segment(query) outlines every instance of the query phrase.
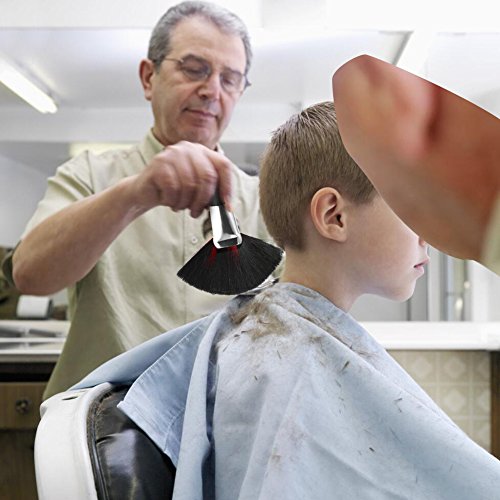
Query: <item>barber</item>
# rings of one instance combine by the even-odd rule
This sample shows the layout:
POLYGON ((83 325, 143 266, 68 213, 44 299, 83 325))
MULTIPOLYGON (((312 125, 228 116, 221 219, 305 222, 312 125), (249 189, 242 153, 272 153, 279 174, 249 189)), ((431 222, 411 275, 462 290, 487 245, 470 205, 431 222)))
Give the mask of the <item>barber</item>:
POLYGON ((342 66, 333 76, 333 89, 340 131, 346 148, 395 212, 416 232, 436 248, 459 258, 476 260, 500 275, 500 119, 460 97, 438 86, 389 64, 369 56, 359 56, 342 66))
POLYGON ((220 6, 203 2, 184 2, 168 9, 152 31, 147 58, 140 62, 139 73, 145 97, 151 104, 154 120, 153 126, 141 143, 129 149, 115 150, 96 156, 86 152, 62 165, 48 182, 48 188, 14 252, 4 262, 4 271, 23 294, 48 295, 68 287, 71 325, 65 345, 47 386, 44 398, 66 389, 103 362, 165 331, 207 314, 226 300, 192 288, 176 277, 176 273, 203 244, 207 236, 206 207, 218 186, 223 200, 229 203, 245 232, 259 238, 269 240, 258 206, 258 178, 245 175, 222 154, 218 143, 230 120, 234 108, 248 84, 247 76, 252 56, 247 28, 237 16, 220 6))

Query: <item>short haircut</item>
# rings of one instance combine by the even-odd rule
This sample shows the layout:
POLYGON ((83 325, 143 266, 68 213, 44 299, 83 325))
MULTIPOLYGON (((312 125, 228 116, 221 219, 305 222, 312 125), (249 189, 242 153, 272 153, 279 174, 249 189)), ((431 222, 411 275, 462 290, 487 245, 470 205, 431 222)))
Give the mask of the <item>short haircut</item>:
POLYGON ((352 202, 362 204, 372 200, 376 191, 366 176, 346 151, 340 136, 333 102, 324 102, 312 106, 293 116, 274 132, 261 160, 260 175, 260 203, 264 220, 271 235, 280 247, 303 249, 303 227, 306 211, 314 194, 323 187, 333 187, 352 202))
POLYGON ((171 36, 174 29, 178 23, 187 18, 196 16, 202 17, 211 22, 226 34, 240 37, 243 43, 246 56, 245 75, 247 75, 252 61, 252 52, 248 30, 242 20, 236 15, 227 9, 213 3, 198 1, 185 1, 174 6, 168 9, 164 15, 158 21, 152 32, 149 44, 148 57, 153 62, 157 71, 165 57, 171 52, 171 36))

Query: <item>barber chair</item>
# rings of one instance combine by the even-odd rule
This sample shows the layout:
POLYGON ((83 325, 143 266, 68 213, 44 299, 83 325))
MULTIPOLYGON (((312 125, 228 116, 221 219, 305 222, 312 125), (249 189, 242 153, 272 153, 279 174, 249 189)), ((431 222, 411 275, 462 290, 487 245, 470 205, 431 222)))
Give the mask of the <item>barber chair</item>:
POLYGON ((163 454, 141 429, 116 407, 126 394, 129 386, 113 386, 107 382, 91 388, 60 393, 45 401, 41 406, 41 420, 37 430, 35 442, 35 468, 39 500, 141 500, 172 499, 175 474, 175 468, 169 458, 163 454))

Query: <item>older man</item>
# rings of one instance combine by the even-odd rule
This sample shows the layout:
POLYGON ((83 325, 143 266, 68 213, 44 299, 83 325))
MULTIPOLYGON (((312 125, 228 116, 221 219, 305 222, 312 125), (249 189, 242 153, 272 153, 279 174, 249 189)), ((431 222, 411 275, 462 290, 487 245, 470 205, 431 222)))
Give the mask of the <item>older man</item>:
POLYGON ((166 330, 206 314, 220 304, 220 299, 188 287, 175 273, 202 245, 206 236, 206 217, 200 217, 218 185, 222 199, 229 201, 244 231, 262 239, 269 238, 258 209, 258 178, 248 176, 234 166, 220 151, 218 143, 230 120, 234 108, 248 84, 247 76, 252 54, 246 27, 236 15, 218 6, 203 2, 184 2, 169 9, 153 29, 147 58, 140 62, 139 72, 145 98, 151 103, 155 123, 141 143, 131 149, 111 151, 98 156, 85 153, 61 166, 49 181, 47 192, 14 252, 3 264, 7 273, 22 293, 46 295, 69 288, 71 326, 65 346, 47 387, 45 397, 65 389, 104 361, 166 330))

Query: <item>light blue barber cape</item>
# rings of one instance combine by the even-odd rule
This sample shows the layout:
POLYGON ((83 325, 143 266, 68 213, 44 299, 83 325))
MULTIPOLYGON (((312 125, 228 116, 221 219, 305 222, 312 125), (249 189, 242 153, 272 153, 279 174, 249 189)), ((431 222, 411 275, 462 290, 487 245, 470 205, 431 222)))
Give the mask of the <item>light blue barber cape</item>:
POLYGON ((500 462, 472 441, 447 417, 412 379, 356 321, 318 293, 297 284, 279 283, 252 297, 236 297, 221 311, 160 336, 104 364, 74 388, 86 387, 106 381, 120 383, 135 380, 120 407, 172 460, 177 469, 173 498, 189 500, 217 498, 221 500, 252 499, 309 500, 342 499, 500 500, 500 462))

